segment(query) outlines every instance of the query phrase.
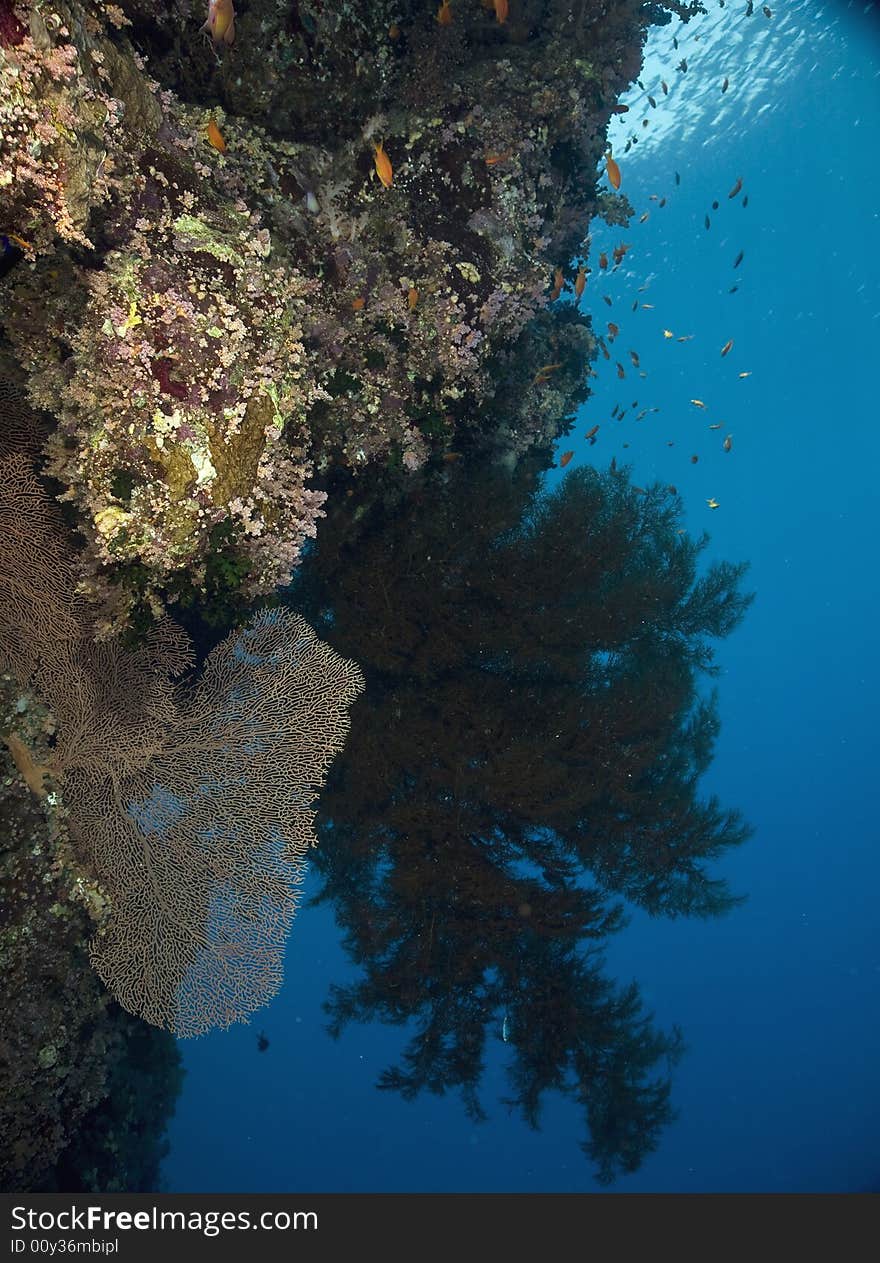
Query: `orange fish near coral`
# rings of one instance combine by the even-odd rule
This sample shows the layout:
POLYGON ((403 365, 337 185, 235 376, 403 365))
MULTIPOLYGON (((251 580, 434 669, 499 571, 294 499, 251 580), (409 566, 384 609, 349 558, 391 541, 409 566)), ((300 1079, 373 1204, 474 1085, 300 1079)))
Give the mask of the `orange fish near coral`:
POLYGON ((612 322, 608 322, 607 326, 610 337, 613 339, 619 334, 619 327, 616 323, 612 322))
POLYGON ((728 194, 728 198, 732 199, 736 197, 742 188, 743 182, 742 177, 739 177, 728 194))
POLYGON ((486 156, 484 160, 487 166, 492 166, 500 162, 505 161, 513 156, 514 150, 509 150, 502 153, 493 153, 486 156))
POLYGON ((615 190, 619 189, 621 182, 621 174, 619 166, 613 158, 610 151, 606 156, 606 170, 608 177, 610 183, 615 190))
POLYGON ((409 287, 407 299, 409 310, 413 311, 417 304, 419 296, 418 290, 414 287, 409 287))
POLYGON ((563 468, 570 462, 574 455, 574 451, 567 451, 562 454, 559 461, 559 467, 563 468))
POLYGON ((217 150, 223 154, 226 150, 227 146, 218 126, 215 119, 211 118, 207 124, 206 133, 207 141, 217 150))
POLYGON ((500 24, 506 23, 509 13, 509 7, 508 0, 494 0, 494 10, 497 22, 500 24))
POLYGON ((584 265, 579 265, 574 285, 575 296, 579 298, 583 295, 586 283, 586 270, 584 265))
POLYGON ((391 188, 393 179, 393 169, 389 158, 384 149, 384 143, 380 141, 374 145, 374 153, 375 170, 380 181, 385 188, 391 188))
POLYGON ((599 424, 595 424, 585 435, 585 439, 590 441, 591 445, 595 440, 595 438, 599 430, 599 424))
POLYGON ((550 302, 555 302, 559 297, 562 291, 564 284, 564 276, 561 268, 555 268, 554 275, 553 289, 550 298, 550 302))
POLYGON ((232 0, 209 0, 207 18, 201 30, 210 33, 215 45, 224 44, 229 47, 234 43, 235 35, 235 11, 232 0))
POLYGON ((449 0, 443 0, 438 10, 436 17, 437 22, 442 25, 447 25, 451 24, 453 20, 453 16, 449 0))
POLYGON ((608 264, 608 260, 607 256, 604 252, 599 255, 599 266, 601 270, 607 269, 608 264))

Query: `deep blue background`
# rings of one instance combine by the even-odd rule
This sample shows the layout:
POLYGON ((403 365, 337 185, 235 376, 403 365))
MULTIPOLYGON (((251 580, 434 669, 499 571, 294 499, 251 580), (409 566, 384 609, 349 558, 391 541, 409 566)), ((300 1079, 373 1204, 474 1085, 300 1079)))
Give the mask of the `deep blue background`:
MULTIPOLYGON (((595 391, 573 435, 559 445, 582 461, 631 463, 635 483, 673 482, 684 496, 688 528, 712 532, 708 556, 752 562, 748 582, 758 596, 743 625, 720 649, 722 735, 704 788, 743 810, 757 834, 720 868, 749 901, 721 922, 654 921, 639 913, 609 947, 609 971, 621 981, 636 979, 660 1026, 682 1026, 689 1051, 675 1072, 673 1098, 681 1113, 641 1171, 614 1186, 624 1191, 855 1190, 880 1182, 880 945, 877 934, 880 844, 876 813, 878 593, 876 504, 880 451, 877 368, 880 357, 880 180, 876 158, 880 116, 880 40, 873 8, 774 3, 772 20, 736 1, 683 29, 676 22, 651 37, 642 82, 611 137, 636 214, 629 229, 596 232, 584 304, 601 330, 610 317, 622 327, 611 364, 599 360, 595 391), (634 247, 614 276, 598 274, 598 252, 624 239, 634 247), (661 408, 641 422, 608 420, 614 402, 661 408), (739 174, 750 204, 726 197, 739 174), (663 339, 662 328, 696 336, 686 344, 663 339), (629 348, 638 351, 646 379, 630 368, 629 348), (598 421, 598 443, 588 448, 582 433, 598 421), (635 129, 640 143, 624 155, 625 138, 635 129), (630 312, 635 296, 655 310, 630 312), (732 336, 735 348, 722 360, 719 348, 732 336)), ((491 1121, 472 1125, 454 1096, 407 1103, 374 1087, 379 1070, 397 1058, 405 1030, 355 1027, 333 1044, 320 1007, 330 985, 351 977, 329 909, 303 909, 291 934, 284 991, 252 1024, 183 1045, 187 1077, 172 1131, 164 1182, 170 1191, 574 1191, 595 1188, 578 1148, 583 1120, 563 1102, 550 1101, 537 1134, 500 1106, 505 1046, 496 1040, 482 1093, 491 1121), (265 1055, 255 1052, 259 1028, 272 1040, 265 1055)))

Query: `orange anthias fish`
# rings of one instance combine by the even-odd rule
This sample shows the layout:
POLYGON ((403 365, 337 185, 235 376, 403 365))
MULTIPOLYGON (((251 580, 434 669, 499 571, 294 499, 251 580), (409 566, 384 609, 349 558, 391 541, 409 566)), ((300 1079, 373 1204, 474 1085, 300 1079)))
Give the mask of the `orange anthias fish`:
POLYGON ((223 154, 226 150, 227 146, 218 126, 215 119, 211 118, 207 124, 206 133, 207 141, 217 150, 223 154))
POLYGON ((494 10, 497 22, 500 24, 506 23, 509 13, 509 7, 508 0, 494 0, 494 10))
POLYGON ((607 256, 604 252, 599 255, 599 265, 600 269, 607 269, 608 264, 608 260, 607 256))
POLYGON ((586 269, 584 265, 579 265, 574 285, 575 297, 580 298, 583 294, 586 283, 586 269))
POLYGON ((451 24, 453 20, 453 16, 449 0, 443 0, 438 10, 436 17, 437 22, 442 25, 447 25, 451 24))
POLYGON ((574 451, 566 451, 561 456, 559 462, 559 467, 563 468, 570 462, 574 455, 574 451))
POLYGON ((412 286, 409 289, 407 298, 409 310, 413 311, 417 304, 419 296, 418 290, 412 286))
POLYGON ((554 275, 553 289, 550 298, 550 302, 555 302, 559 297, 562 291, 564 284, 564 276, 561 268, 555 268, 554 275))
POLYGON ((235 11, 232 0, 209 0, 207 19, 201 29, 211 35, 215 45, 223 44, 230 46, 234 43, 235 35, 235 11))
POLYGON ((384 149, 384 143, 381 141, 374 145, 375 154, 374 159, 376 172, 380 181, 385 188, 391 188, 393 180, 393 169, 389 158, 384 149))
POLYGON ((513 156, 514 150, 509 150, 502 153, 492 153, 486 156, 484 160, 488 167, 507 160, 513 156))
POLYGON ((728 198, 731 199, 735 198, 741 190, 743 183, 742 177, 739 177, 728 194, 728 198))
POLYGON ((606 156, 606 170, 608 177, 610 183, 615 190, 619 189, 621 182, 621 173, 618 165, 609 152, 606 156))
POLYGON ((616 323, 612 322, 608 322, 607 326, 610 337, 613 339, 619 334, 619 327, 616 323))
POLYGON ((726 356, 732 348, 733 344, 733 339, 729 339, 724 345, 721 349, 720 353, 722 357, 726 356))
POLYGON ((620 263, 629 249, 631 248, 629 244, 625 243, 621 243, 613 248, 612 254, 616 265, 620 263))
POLYGON ((598 432, 600 427, 599 424, 595 424, 585 435, 585 439, 593 443, 598 432))

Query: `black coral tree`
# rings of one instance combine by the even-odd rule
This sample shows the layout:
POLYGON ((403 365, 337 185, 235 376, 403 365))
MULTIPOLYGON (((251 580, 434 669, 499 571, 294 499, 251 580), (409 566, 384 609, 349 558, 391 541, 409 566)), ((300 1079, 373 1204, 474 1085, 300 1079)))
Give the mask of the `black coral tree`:
POLYGON ((7 414, 5 450, 0 459, 0 665, 51 707, 57 729, 53 746, 38 756, 11 732, 5 741, 34 792, 59 792, 78 863, 104 889, 111 911, 91 943, 92 964, 123 1007, 184 1037, 242 1020, 273 997, 281 984, 284 948, 313 835, 313 802, 349 729, 348 708, 364 687, 360 669, 331 650, 295 612, 265 610, 212 651, 194 685, 179 680, 194 658, 189 638, 171 619, 160 623, 138 650, 126 650, 116 641, 96 643, 89 609, 74 592, 76 576, 59 512, 34 475, 32 457, 21 437, 27 418, 23 405, 8 390, 0 392, 0 410, 7 414))

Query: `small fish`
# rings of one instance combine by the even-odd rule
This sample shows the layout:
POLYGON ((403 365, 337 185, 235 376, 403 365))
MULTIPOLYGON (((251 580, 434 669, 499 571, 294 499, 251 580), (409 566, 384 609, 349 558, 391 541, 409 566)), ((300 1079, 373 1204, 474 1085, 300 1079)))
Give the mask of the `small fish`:
POLYGON ((617 370, 617 377, 623 379, 625 376, 625 371, 622 364, 618 361, 616 366, 617 370))
POLYGON ((762 8, 762 12, 767 19, 771 19, 773 15, 772 10, 766 4, 762 8))
POLYGON ((712 205, 712 209, 716 212, 719 208, 719 203, 717 200, 713 200, 712 205))
POLYGON ((595 424, 585 435, 585 439, 589 441, 593 444, 600 427, 599 424, 595 424))
POLYGON ((728 77, 725 77, 722 83, 721 90, 722 94, 726 93, 729 85, 729 81, 728 77))
POLYGON ((707 213, 704 219, 705 230, 709 230, 710 226, 710 219, 707 213))
POLYGON ((603 300, 610 308, 613 304, 611 297, 607 295, 603 295, 603 300))
POLYGON ((559 461, 559 467, 564 468, 572 459, 574 455, 574 451, 567 451, 562 454, 559 461))
POLYGON ((629 106, 624 104, 618 104, 613 107, 611 112, 614 114, 621 115, 629 112, 629 106))
POLYGON ((638 305, 638 300, 634 300, 632 306, 632 311, 635 312, 637 311, 639 304, 638 305))
POLYGON ((698 463, 699 458, 697 454, 693 454, 690 458, 690 463, 694 464, 698 463))
POLYGON ((733 264, 734 269, 738 268, 744 258, 744 251, 741 250, 738 254, 733 264))
POLYGON ((749 377, 753 374, 751 370, 749 371, 743 371, 738 374, 739 379, 744 379, 749 377))
POLYGON ((606 360, 610 360, 610 354, 603 340, 600 337, 599 342, 600 348, 602 351, 603 355, 606 360))
POLYGON ((514 150, 509 150, 502 153, 492 153, 486 156, 484 160, 487 166, 492 166, 507 160, 513 156, 514 150))
POLYGON ((668 87, 667 83, 663 80, 661 80, 661 88, 665 96, 668 94, 668 87))
POLYGON ((449 0, 442 0, 436 15, 436 20, 438 24, 446 26, 451 24, 453 20, 453 16, 449 0))
POLYGON ((575 294, 578 299, 583 295, 586 284, 586 268, 582 263, 578 268, 574 284, 574 290, 575 294))
POLYGON ((738 177, 734 185, 728 193, 728 198, 732 199, 736 197, 742 188, 743 182, 742 177, 738 177))
POLYGON ((502 1040, 506 1043, 509 1039, 509 1021, 507 1015, 505 1015, 502 1025, 502 1040))
POLYGON ((607 253, 602 252, 599 257, 599 267, 603 270, 607 269, 608 263, 607 253))
POLYGON ((615 190, 620 189, 621 179, 621 174, 619 166, 613 158, 610 151, 606 156, 606 171, 610 183, 615 190))
POLYGON ((724 345, 721 349, 720 353, 722 357, 726 356, 732 348, 733 344, 734 344, 733 339, 729 339, 724 345))
POLYGON ((703 400, 701 400, 693 397, 690 401, 691 404, 696 407, 704 410, 706 406, 703 400))
POLYGON ((399 40, 401 33, 401 29, 397 23, 392 23, 388 29, 388 37, 393 41, 399 40))
POLYGON ((730 288, 728 292, 731 294, 733 294, 737 292, 739 287, 737 283, 731 287, 730 288))
POLYGON ((616 458, 612 456, 609 468, 612 473, 616 472, 617 467, 616 458))
POLYGON ((678 42, 677 37, 673 37, 673 44, 675 49, 677 50, 679 46, 678 42))
POLYGON ((609 334, 613 341, 619 333, 619 327, 616 323, 612 322, 608 322, 607 326, 609 334))
POLYGON ((612 411, 611 415, 611 419, 616 419, 620 406, 617 402, 612 411))
POLYGON ((748 0, 746 11, 746 16, 749 17, 753 15, 754 7, 753 0, 748 0))
POLYGON ((650 409, 646 408, 640 411, 637 415, 635 419, 636 421, 640 421, 644 419, 649 413, 650 409))
POLYGON ((269 1041, 264 1032, 260 1032, 257 1041, 257 1047, 259 1052, 264 1052, 270 1047, 269 1041))
POLYGON ((709 498, 706 502, 709 508, 714 510, 720 507, 718 502, 713 498, 709 498))
POLYGON ((25 256, 25 251, 23 247, 28 244, 14 234, 0 234, 0 279, 4 278, 25 256))
POLYGON ((723 442, 723 450, 726 452, 730 452, 732 448, 732 439, 731 435, 727 435, 723 442))
POLYGON ((557 267, 554 272, 553 285, 549 301, 554 302, 558 299, 564 286, 564 274, 561 268, 557 267))
POLYGON ((630 349, 629 353, 633 367, 637 369, 639 368, 639 358, 638 354, 634 351, 630 349))
POLYGON ((687 72, 687 62, 685 58, 682 58, 680 62, 676 68, 680 70, 683 74, 687 72))
POLYGON ((380 141, 374 144, 374 160, 376 173, 381 183, 386 189, 392 187, 393 177, 393 172, 392 165, 388 156, 384 149, 384 142, 380 141))
POLYGON ((678 343, 683 343, 693 339, 695 335, 682 335, 677 338, 678 343))
POLYGON ((622 242, 613 248, 612 253, 614 259, 615 265, 619 265, 622 260, 631 247, 630 244, 622 242))
POLYGON ((645 90, 643 82, 639 79, 636 80, 636 81, 639 88, 644 91, 645 90))
POLYGON ((710 431, 714 431, 718 430, 722 428, 722 423, 713 423, 708 426, 710 431))
POLYGON ((748 193, 743 197, 742 204, 743 208, 747 207, 749 200, 748 193))
POLYGON ((227 147, 222 134, 214 118, 210 118, 206 128, 206 137, 208 141, 218 152, 222 153, 226 152, 227 147))
POLYGON ((352 309, 355 311, 359 311, 363 309, 365 305, 365 297, 359 296, 352 301, 352 309))
POLYGON ((667 200, 665 196, 660 198, 658 205, 661 208, 665 207, 667 200))
POLYGON ((639 223, 645 223, 649 218, 650 213, 646 211, 640 216, 639 223))
POLYGON ((200 30, 210 33, 215 45, 222 45, 230 46, 234 43, 235 35, 235 11, 232 0, 209 0, 207 19, 200 30))
POLYGON ((674 335, 673 331, 664 328, 663 333, 664 339, 673 339, 674 335))
POLYGON ((656 108, 656 101, 653 96, 649 95, 647 99, 651 108, 656 108))
POLYGON ((509 7, 508 0, 494 0, 494 10, 497 22, 503 25, 507 20, 509 13, 509 7))
POLYGON ((649 303, 642 303, 641 306, 642 310, 654 310, 654 305, 649 303))
POLYGON ((457 461, 461 458, 461 453, 452 451, 444 453, 443 457, 444 463, 453 463, 457 461))
POLYGON ((407 299, 409 310, 413 311, 417 305, 419 294, 418 289, 412 286, 408 290, 407 299))
POLYGON ((674 174, 674 181, 677 187, 680 185, 680 174, 676 171, 674 174))

